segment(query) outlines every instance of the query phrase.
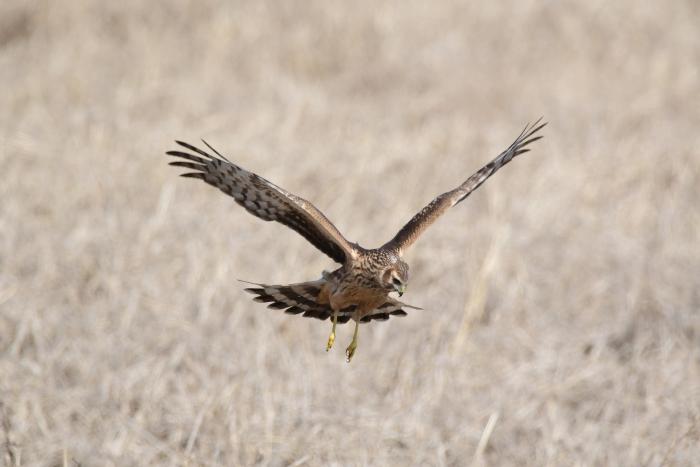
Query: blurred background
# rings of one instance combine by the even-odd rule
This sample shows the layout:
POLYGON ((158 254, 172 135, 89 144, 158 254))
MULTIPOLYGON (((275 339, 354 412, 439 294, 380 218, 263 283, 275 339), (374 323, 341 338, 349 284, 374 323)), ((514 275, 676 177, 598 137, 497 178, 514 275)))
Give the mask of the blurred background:
POLYGON ((678 465, 690 465, 700 459, 700 19, 699 2, 483 2, 357 1, 174 1, 4 0, 0 5, 0 341, 0 453, 5 465, 678 465), (197 143, 201 136, 235 162, 316 203, 350 240, 371 248, 382 244, 435 195, 452 188, 509 145, 526 123, 545 116, 545 138, 435 224, 407 255, 413 277, 405 300, 427 310, 362 327, 356 359, 347 365, 343 353, 353 329, 342 325, 334 350, 324 351, 330 323, 288 316, 251 301, 236 278, 278 284, 314 279, 333 264, 290 229, 253 218, 223 194, 199 182, 179 178, 163 154, 176 138, 197 143))

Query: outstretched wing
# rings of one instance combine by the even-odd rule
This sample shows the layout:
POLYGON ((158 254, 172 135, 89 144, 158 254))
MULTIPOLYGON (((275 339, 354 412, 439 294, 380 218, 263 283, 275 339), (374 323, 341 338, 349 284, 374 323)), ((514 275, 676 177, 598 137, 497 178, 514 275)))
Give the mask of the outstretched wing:
POLYGON ((547 123, 540 123, 541 118, 533 124, 527 125, 515 141, 502 153, 471 176, 465 182, 455 189, 440 195, 418 213, 387 243, 382 248, 394 250, 400 255, 439 217, 448 209, 463 200, 499 169, 518 155, 530 151, 525 147, 543 136, 533 136, 547 123))
POLYGON ((277 221, 298 232, 317 248, 337 262, 344 263, 357 256, 357 250, 318 209, 309 202, 279 187, 265 179, 230 162, 216 150, 204 142, 215 155, 210 154, 185 142, 175 142, 191 152, 169 151, 165 154, 183 159, 169 164, 174 166, 183 167, 194 171, 181 175, 185 177, 198 178, 215 187, 234 198, 236 202, 252 214, 266 221, 277 221))

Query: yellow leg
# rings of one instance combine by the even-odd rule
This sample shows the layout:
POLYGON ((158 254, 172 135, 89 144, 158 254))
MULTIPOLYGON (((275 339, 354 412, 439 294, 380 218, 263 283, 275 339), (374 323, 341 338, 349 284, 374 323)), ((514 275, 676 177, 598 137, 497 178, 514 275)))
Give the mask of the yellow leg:
POLYGON ((331 333, 328 339, 326 351, 328 352, 333 346, 335 339, 335 333, 337 322, 338 314, 337 310, 333 310, 333 314, 332 323, 333 321, 331 333))
POLYGON ((359 319, 355 323, 354 333, 352 340, 350 344, 346 350, 346 360, 349 364, 353 356, 357 347, 357 343, 359 326, 359 319))

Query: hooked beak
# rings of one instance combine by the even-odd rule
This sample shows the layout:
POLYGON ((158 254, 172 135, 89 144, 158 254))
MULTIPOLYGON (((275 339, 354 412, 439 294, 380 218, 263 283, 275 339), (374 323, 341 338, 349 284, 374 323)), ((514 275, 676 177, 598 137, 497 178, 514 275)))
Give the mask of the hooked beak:
POLYGON ((406 289, 406 285, 404 284, 399 285, 401 286, 396 287, 396 291, 398 292, 399 297, 401 297, 404 293, 406 289))

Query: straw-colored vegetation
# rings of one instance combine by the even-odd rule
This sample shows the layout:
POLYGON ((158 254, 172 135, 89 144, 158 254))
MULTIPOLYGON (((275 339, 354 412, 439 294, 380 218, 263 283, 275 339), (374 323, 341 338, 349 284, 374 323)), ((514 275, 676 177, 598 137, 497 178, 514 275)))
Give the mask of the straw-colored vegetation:
POLYGON ((691 465, 700 459, 700 14, 697 1, 645 2, 407 2, 52 1, 2 0, 0 7, 0 456, 5 465, 470 465, 691 465), (551 123, 531 152, 510 164, 427 232, 408 255, 413 278, 405 301, 427 308, 406 317, 361 327, 359 351, 349 366, 342 355, 353 328, 343 325, 333 352, 324 351, 330 323, 288 316, 251 301, 236 278, 281 283, 317 278, 331 263, 292 231, 251 217, 222 194, 196 181, 178 178, 164 156, 175 138, 195 141, 202 136, 236 162, 315 202, 349 238, 366 246, 379 246, 434 195, 453 187, 510 143, 525 123, 543 115, 551 123))

